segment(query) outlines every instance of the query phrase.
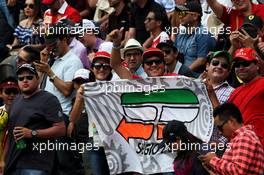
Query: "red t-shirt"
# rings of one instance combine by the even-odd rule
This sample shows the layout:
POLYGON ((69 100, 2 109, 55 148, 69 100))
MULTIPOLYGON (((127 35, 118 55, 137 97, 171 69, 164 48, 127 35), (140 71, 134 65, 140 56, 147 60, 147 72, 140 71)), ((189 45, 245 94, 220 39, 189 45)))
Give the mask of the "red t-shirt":
POLYGON ((236 89, 235 90, 231 95, 228 101, 233 103, 239 108, 241 112, 243 117, 243 121, 245 125, 250 124, 254 126, 254 130, 260 139, 261 142, 264 147, 264 128, 263 130, 264 122, 264 77, 260 77, 247 84, 241 86, 236 89))
POLYGON ((60 20, 65 18, 69 19, 75 23, 76 23, 80 22, 82 18, 81 17, 78 11, 71 7, 72 6, 67 5, 67 6, 63 14, 59 13, 55 14, 51 14, 51 13, 50 9, 46 10, 44 14, 44 24, 46 25, 50 24, 54 24, 58 22, 60 20))
MULTIPOLYGON (((240 14, 238 10, 233 9, 232 8, 230 12, 230 7, 228 10, 227 8, 223 6, 223 14, 221 18, 221 21, 226 24, 226 25, 231 27, 231 31, 235 31, 236 30, 240 27, 241 27, 246 16, 244 16, 241 14, 240 14)), ((252 4, 252 14, 254 14, 262 18, 263 22, 264 20, 264 4, 252 4)))

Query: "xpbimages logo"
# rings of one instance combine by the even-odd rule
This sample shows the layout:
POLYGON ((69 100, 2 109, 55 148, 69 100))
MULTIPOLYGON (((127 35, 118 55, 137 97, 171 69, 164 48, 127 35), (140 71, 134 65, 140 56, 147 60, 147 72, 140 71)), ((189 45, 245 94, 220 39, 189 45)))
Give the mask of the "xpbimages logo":
POLYGON ((230 145, 228 143, 226 144, 221 142, 217 144, 215 143, 188 143, 184 143, 180 141, 177 143, 169 143, 165 144, 165 150, 170 150, 171 152, 188 151, 195 151, 199 154, 206 154, 207 152, 211 152, 222 151, 230 149, 230 145))
POLYGON ((187 27, 182 26, 178 27, 165 27, 165 30, 168 35, 188 34, 203 34, 207 35, 208 34, 212 34, 212 37, 216 36, 214 35, 225 34, 230 35, 231 33, 231 27, 225 27, 227 28, 219 27, 210 27, 210 28, 202 26, 203 27, 187 27))
POLYGON ((89 142, 83 143, 78 143, 72 142, 68 143, 64 142, 58 142, 56 139, 54 142, 49 140, 47 140, 47 142, 36 143, 32 143, 33 148, 31 149, 34 151, 38 151, 36 152, 42 153, 45 151, 55 151, 53 150, 60 151, 76 151, 80 153, 84 153, 84 151, 97 150, 99 150, 99 143, 94 142, 94 143, 89 142))
POLYGON ((42 36, 53 35, 74 35, 79 37, 83 37, 86 34, 95 34, 95 35, 99 34, 99 27, 84 27, 79 24, 75 24, 75 25, 70 27, 60 26, 49 25, 45 26, 33 27, 33 34, 36 35, 42 36))

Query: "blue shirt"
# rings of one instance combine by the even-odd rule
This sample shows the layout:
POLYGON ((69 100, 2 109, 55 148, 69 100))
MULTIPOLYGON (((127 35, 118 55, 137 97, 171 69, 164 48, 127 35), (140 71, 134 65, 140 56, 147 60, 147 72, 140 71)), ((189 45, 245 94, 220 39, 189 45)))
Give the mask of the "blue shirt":
MULTIPOLYGON (((203 26, 200 26, 196 28, 195 32, 193 32, 189 34, 188 33, 181 30, 181 31, 177 36, 174 45, 178 50, 178 51, 184 55, 184 65, 189 66, 199 57, 206 59, 207 55, 209 51, 213 50, 216 45, 216 41, 212 34, 207 31, 203 26)), ((198 72, 201 73, 201 71, 198 72)))

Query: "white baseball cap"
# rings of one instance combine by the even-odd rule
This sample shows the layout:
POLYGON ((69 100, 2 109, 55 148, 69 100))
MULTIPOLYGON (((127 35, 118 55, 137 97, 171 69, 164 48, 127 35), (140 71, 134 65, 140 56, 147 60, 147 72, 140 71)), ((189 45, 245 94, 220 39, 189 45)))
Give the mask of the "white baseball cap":
POLYGON ((111 54, 113 46, 113 43, 109 41, 105 41, 107 42, 103 42, 99 47, 98 51, 105 51, 109 53, 110 54, 111 54))
POLYGON ((71 81, 77 81, 75 80, 79 79, 89 80, 90 71, 86 69, 82 69, 84 68, 77 70, 74 75, 74 79, 71 81))
POLYGON ((79 35, 81 32, 83 35, 84 31, 85 33, 89 31, 90 32, 92 33, 96 28, 95 24, 90 20, 86 19, 84 19, 80 22, 82 23, 78 26, 78 31, 79 35))

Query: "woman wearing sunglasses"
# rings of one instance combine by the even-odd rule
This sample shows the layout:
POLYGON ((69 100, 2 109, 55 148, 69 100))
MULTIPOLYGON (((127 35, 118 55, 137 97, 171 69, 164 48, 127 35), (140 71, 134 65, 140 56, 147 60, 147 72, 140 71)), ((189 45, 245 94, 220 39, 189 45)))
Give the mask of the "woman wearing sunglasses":
MULTIPOLYGON (((98 132, 94 123, 88 116, 88 123, 89 137, 88 142, 93 144, 93 149, 89 150, 84 150, 83 156, 83 160, 85 168, 86 174, 89 174, 89 170, 91 174, 104 175, 110 174, 108 165, 103 147, 98 132)), ((112 78, 110 63, 111 56, 108 52, 102 51, 98 51, 95 55, 92 61, 91 72, 87 76, 86 80, 88 80, 88 76, 90 82, 106 81, 110 81, 112 78)), ((70 122, 67 133, 69 137, 72 137, 73 129, 74 131, 74 126, 80 117, 83 111, 84 107, 84 101, 83 99, 84 87, 80 85, 88 81, 82 81, 79 84, 79 88, 77 92, 76 97, 70 116, 70 122)), ((74 79, 76 85, 78 83, 77 79, 74 79)), ((84 73, 87 74, 89 73, 84 73)))
POLYGON ((15 38, 12 44, 8 44, 7 47, 11 50, 15 48, 29 44, 39 44, 34 42, 33 39, 33 35, 41 21, 41 16, 40 11, 41 13, 40 6, 41 8, 40 0, 26 0, 23 8, 24 10, 24 14, 26 18, 27 19, 22 20, 16 28, 14 34, 15 38))

